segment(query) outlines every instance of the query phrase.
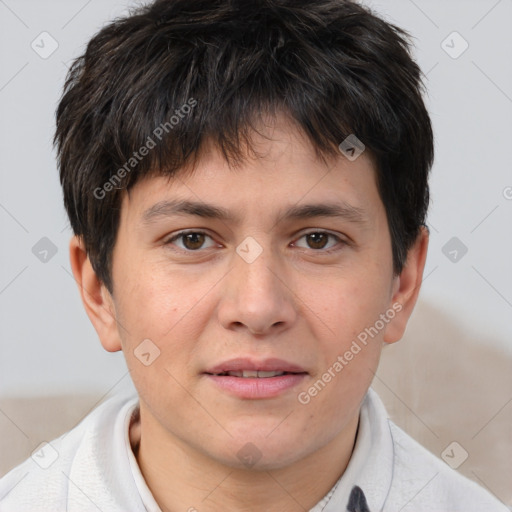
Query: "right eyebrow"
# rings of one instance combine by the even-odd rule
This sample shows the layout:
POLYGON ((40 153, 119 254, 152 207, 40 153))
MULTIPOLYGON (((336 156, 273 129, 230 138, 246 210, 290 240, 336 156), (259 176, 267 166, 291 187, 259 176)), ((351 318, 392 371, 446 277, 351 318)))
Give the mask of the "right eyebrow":
MULTIPOLYGON (((142 222, 146 225, 152 224, 160 219, 170 217, 176 215, 190 215, 226 221, 240 222, 240 215, 235 215, 223 207, 207 203, 187 200, 165 200, 157 203, 143 212, 142 217, 142 222)), ((278 220, 303 219, 307 219, 319 217, 335 217, 342 218, 352 223, 361 224, 367 224, 369 220, 364 209, 349 204, 343 201, 339 202, 321 203, 315 203, 300 205, 294 205, 289 208, 278 216, 278 220)))

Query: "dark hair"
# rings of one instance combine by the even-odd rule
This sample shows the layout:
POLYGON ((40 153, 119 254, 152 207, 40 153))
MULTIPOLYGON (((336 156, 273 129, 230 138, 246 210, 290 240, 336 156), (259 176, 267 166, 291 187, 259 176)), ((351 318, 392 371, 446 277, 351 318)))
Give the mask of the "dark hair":
POLYGON ((119 223, 122 196, 140 179, 150 175, 172 175, 194 159, 207 140, 212 141, 230 163, 243 159, 243 148, 251 148, 250 132, 262 113, 285 113, 305 132, 319 156, 341 154, 338 145, 352 133, 365 145, 376 166, 379 193, 385 207, 392 241, 394 273, 401 273, 407 254, 425 220, 429 202, 428 175, 434 157, 432 125, 422 98, 424 88, 421 71, 411 55, 408 33, 376 16, 370 9, 348 0, 158 0, 110 23, 92 38, 83 55, 75 59, 69 71, 56 115, 57 126, 55 137, 64 201, 74 233, 81 237, 98 277, 112 293, 111 260, 119 223))

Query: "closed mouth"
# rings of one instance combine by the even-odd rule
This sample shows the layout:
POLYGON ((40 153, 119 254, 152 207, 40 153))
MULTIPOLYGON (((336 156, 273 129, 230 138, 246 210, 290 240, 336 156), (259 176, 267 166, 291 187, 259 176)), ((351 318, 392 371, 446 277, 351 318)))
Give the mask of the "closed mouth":
POLYGON ((266 378, 279 377, 285 375, 297 374, 297 372, 275 371, 251 370, 238 370, 236 371, 230 371, 215 373, 209 373, 209 375, 218 376, 227 376, 243 378, 266 378))

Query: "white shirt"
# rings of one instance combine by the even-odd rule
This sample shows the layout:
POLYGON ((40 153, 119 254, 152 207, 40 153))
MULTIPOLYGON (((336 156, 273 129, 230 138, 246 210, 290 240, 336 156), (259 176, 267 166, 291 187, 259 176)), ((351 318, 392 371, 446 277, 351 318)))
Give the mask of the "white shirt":
MULTIPOLYGON (((138 413, 138 396, 114 396, 92 411, 78 426, 47 445, 0 479, 0 512, 66 511, 71 512, 161 512, 141 473, 130 444, 129 430, 138 413)), ((509 512, 508 508, 475 483, 459 474, 429 452, 391 422, 379 397, 371 388, 362 403, 357 439, 351 459, 344 473, 332 489, 310 512, 509 512)), ((195 508, 200 511, 201 507, 199 502, 195 508)))

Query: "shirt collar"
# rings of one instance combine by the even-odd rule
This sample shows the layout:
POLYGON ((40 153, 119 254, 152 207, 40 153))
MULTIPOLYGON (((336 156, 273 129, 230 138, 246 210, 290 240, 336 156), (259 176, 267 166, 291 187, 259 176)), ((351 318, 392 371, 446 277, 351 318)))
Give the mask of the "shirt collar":
POLYGON ((390 433, 388 415, 378 395, 370 387, 363 401, 360 411, 360 416, 357 437, 353 452, 346 470, 330 491, 310 512, 335 512, 346 511, 353 490, 356 485, 361 489, 371 512, 379 512, 383 509, 391 487, 394 461, 392 437, 390 433))

